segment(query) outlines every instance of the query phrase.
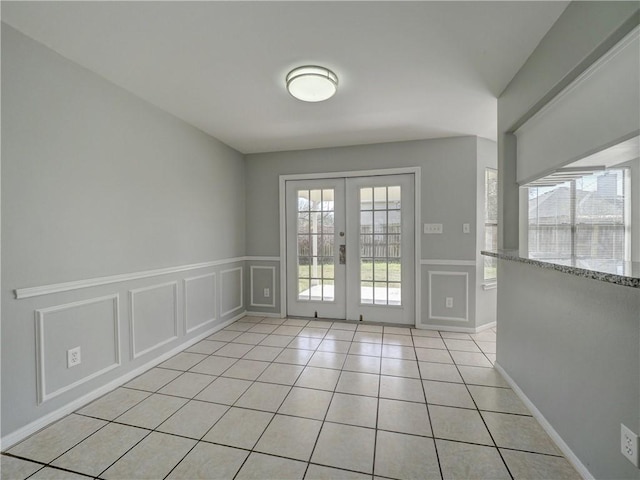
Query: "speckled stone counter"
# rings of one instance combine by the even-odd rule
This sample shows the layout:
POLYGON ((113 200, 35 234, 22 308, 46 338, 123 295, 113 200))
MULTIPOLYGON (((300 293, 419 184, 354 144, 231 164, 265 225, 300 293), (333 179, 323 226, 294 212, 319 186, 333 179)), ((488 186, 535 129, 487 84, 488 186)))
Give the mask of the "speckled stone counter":
POLYGON ((495 251, 481 251, 483 255, 505 260, 510 260, 529 264, 543 268, 551 269, 572 275, 599 280, 605 282, 635 288, 640 288, 640 262, 631 262, 597 259, 533 259, 525 256, 521 256, 517 250, 499 250, 495 251))

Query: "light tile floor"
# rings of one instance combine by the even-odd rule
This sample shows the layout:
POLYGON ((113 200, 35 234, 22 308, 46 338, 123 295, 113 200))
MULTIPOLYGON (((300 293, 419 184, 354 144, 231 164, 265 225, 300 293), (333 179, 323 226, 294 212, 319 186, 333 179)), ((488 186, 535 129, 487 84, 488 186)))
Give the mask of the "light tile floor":
POLYGON ((473 334, 442 332, 355 323, 245 317, 9 449, 2 457, 2 479, 72 479, 81 478, 122 479, 379 479, 569 479, 580 478, 508 385, 492 367, 495 357, 495 329, 473 334))

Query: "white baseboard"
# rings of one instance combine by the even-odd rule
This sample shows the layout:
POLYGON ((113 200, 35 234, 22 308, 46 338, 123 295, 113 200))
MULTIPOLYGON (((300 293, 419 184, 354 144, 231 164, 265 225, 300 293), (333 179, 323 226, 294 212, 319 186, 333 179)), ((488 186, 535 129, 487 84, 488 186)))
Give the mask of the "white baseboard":
POLYGON ((492 322, 485 324, 478 327, 467 327, 449 326, 443 325, 421 324, 415 327, 418 329, 443 331, 463 333, 467 333, 471 334, 480 332, 496 326, 496 322, 492 322))
POLYGON ((245 316, 245 312, 242 313, 220 324, 215 326, 175 347, 141 366, 94 390, 50 413, 3 437, 0 440, 0 450, 4 451, 22 440, 52 423, 72 413, 80 408, 131 380, 175 355, 183 350, 222 329, 239 319, 245 316))
POLYGON ((245 316, 263 317, 276 318, 282 318, 281 314, 279 313, 266 312, 246 311, 245 316))
POLYGON ((496 361, 494 367, 502 376, 516 394, 530 411, 556 445, 581 476, 586 480, 596 480, 594 477, 547 420, 515 382, 496 361))

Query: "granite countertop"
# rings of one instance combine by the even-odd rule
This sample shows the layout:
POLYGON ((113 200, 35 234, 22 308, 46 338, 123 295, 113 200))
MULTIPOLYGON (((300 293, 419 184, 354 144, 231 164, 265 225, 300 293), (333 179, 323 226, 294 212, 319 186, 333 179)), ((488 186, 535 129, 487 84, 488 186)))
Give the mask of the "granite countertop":
POLYGON ((640 288, 640 262, 629 262, 606 259, 584 258, 573 258, 563 259, 559 258, 537 259, 523 256, 516 250, 498 250, 494 251, 481 251, 483 255, 500 259, 517 261, 574 275, 598 280, 619 285, 635 288, 640 288))

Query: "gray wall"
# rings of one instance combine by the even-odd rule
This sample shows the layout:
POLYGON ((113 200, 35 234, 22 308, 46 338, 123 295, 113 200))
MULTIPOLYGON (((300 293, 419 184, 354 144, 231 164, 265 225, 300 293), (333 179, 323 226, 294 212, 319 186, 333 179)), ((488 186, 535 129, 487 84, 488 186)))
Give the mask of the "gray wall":
MULTIPOLYGON (((479 144, 477 137, 458 137, 441 139, 298 151, 281 152, 247 155, 246 161, 247 219, 247 255, 278 256, 280 251, 279 216, 279 175, 327 172, 361 171, 399 167, 421 166, 421 223, 443 223, 443 235, 422 235, 421 250, 422 260, 469 261, 475 264, 470 266, 448 265, 422 265, 422 322, 426 324, 466 328, 476 328, 476 262, 480 262, 477 255, 476 230, 478 190, 477 192, 479 144), (453 282, 450 275, 431 276, 441 283, 433 287, 432 294, 440 294, 454 297, 454 305, 461 307, 467 302, 469 309, 468 322, 447 321, 430 319, 428 313, 429 271, 450 271, 467 273, 466 292, 465 283, 453 282), (462 234, 462 223, 472 224, 472 234, 462 234)), ((493 161, 495 165, 495 143, 482 141, 483 161, 487 162, 493 145, 493 161)))
POLYGON ((2 429, 3 437, 171 350, 245 310, 244 262, 231 259, 244 256, 245 220, 244 159, 240 153, 60 56, 3 24, 2 29, 2 429), (20 300, 14 299, 13 289, 137 272, 228 259, 232 263, 20 300), (66 369, 66 349, 82 346, 82 365, 66 369), (38 407, 36 385, 44 377, 36 372, 36 351, 40 352, 45 380, 42 384, 45 401, 38 407), (37 331, 34 316, 41 322, 37 331), (64 390, 78 381, 78 386, 64 390))
MULTIPOLYGON (((621 422, 636 432, 640 431, 639 362, 640 339, 638 332, 640 306, 636 290, 540 269, 532 266, 501 261, 498 274, 498 331, 497 360, 571 449, 596 478, 640 478, 640 472, 621 455, 619 438, 621 422)), ((516 146, 513 131, 638 24, 638 2, 575 2, 570 4, 498 100, 499 137, 498 150, 500 185, 500 245, 506 248, 518 248, 518 187, 516 183, 516 146)))

